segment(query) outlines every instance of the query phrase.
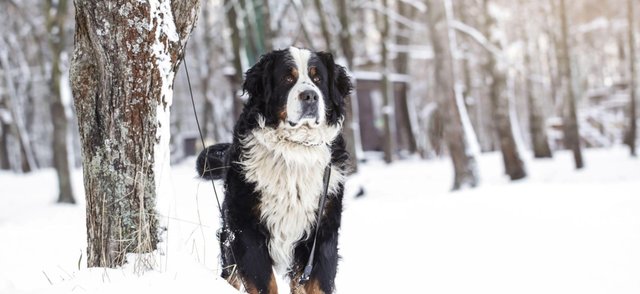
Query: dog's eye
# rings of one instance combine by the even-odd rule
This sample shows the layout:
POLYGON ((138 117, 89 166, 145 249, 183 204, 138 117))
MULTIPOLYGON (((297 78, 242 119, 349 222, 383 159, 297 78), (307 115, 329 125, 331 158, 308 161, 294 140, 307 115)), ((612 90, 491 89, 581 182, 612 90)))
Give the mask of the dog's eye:
POLYGON ((290 84, 294 82, 294 77, 290 75, 286 75, 288 76, 285 76, 284 81, 288 84, 290 84))
POLYGON ((312 79, 314 83, 319 83, 321 79, 320 80, 320 76, 317 75, 312 78, 312 79))

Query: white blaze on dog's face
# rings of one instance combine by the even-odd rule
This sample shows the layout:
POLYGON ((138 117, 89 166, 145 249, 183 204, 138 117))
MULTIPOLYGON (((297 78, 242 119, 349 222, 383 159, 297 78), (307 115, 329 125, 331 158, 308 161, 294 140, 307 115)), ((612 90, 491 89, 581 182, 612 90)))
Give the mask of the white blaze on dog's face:
POLYGON ((287 98, 286 107, 287 119, 288 127, 295 128, 305 125, 312 128, 316 128, 325 123, 326 118, 325 113, 326 107, 323 94, 318 85, 321 81, 321 77, 317 67, 309 64, 312 54, 309 50, 290 47, 289 52, 295 65, 291 78, 295 79, 294 84, 290 90, 287 98))

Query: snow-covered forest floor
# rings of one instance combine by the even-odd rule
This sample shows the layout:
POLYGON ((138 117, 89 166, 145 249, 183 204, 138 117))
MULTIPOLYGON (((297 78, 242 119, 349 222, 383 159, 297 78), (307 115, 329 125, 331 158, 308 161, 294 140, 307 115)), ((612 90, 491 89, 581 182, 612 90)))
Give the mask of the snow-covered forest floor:
MULTIPOLYGON (((450 193, 452 170, 448 159, 427 161, 407 160, 388 166, 376 160, 363 165, 361 173, 349 181, 341 234, 341 260, 336 289, 341 293, 640 293, 640 161, 629 158, 627 150, 621 149, 585 150, 586 170, 575 172, 570 152, 558 152, 552 160, 533 160, 528 164, 530 177, 523 181, 511 183, 502 174, 502 163, 499 153, 486 154, 480 157, 481 186, 476 189, 450 193), (361 184, 367 195, 357 199, 353 197, 361 184)), ((173 167, 166 183, 169 191, 158 203, 159 216, 167 231, 155 260, 157 269, 139 276, 135 271, 142 266, 134 262, 122 269, 86 269, 84 199, 76 206, 54 204, 56 193, 54 170, 43 170, 27 176, 0 172, 0 293, 223 293, 235 293, 218 275, 216 231, 219 225, 217 209, 210 183, 197 181, 191 160, 173 167)), ((75 171, 74 178, 77 195, 83 195, 81 171, 75 171)), ((280 281, 282 294, 287 292, 285 282, 280 281)))

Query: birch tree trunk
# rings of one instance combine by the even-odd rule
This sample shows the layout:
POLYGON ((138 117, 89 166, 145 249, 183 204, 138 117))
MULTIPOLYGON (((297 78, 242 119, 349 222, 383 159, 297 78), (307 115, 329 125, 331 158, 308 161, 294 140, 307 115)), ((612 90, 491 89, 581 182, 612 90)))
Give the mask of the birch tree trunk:
POLYGON ((630 150, 631 156, 636 157, 637 116, 636 112, 637 108, 636 103, 636 91, 637 83, 636 81, 637 77, 635 64, 636 62, 635 41, 634 30, 635 26, 634 19, 635 13, 634 0, 627 0, 628 35, 629 49, 629 57, 628 61, 630 74, 629 80, 630 98, 629 117, 630 121, 630 125, 627 136, 627 140, 630 150))
MULTIPOLYGON (((500 64, 495 54, 488 51, 487 61, 484 66, 485 72, 490 76, 489 89, 489 96, 491 103, 494 127, 497 133, 506 173, 513 180, 517 180, 526 177, 526 170, 515 140, 509 111, 509 101, 507 91, 507 80, 506 65, 500 64)), ((483 9, 485 20, 483 28, 483 32, 496 48, 501 48, 500 42, 493 32, 497 29, 495 26, 495 20, 489 10, 490 0, 483 0, 483 9)))
POLYGON ((125 263, 125 253, 147 253, 157 248, 158 236, 155 203, 159 183, 158 178, 162 172, 168 172, 169 156, 169 111, 172 101, 174 77, 184 53, 184 47, 198 15, 199 1, 156 1, 119 1, 111 0, 95 1, 75 0, 76 17, 75 47, 70 74, 75 105, 77 110, 83 157, 84 179, 87 207, 87 261, 89 267, 115 267, 125 263))
POLYGON ((467 185, 473 187, 477 186, 479 181, 475 155, 471 147, 470 134, 466 133, 463 124, 463 115, 467 113, 459 107, 464 107, 464 103, 458 103, 455 90, 455 80, 453 59, 451 48, 444 3, 442 0, 427 0, 428 9, 427 24, 434 55, 435 91, 439 98, 438 105, 444 124, 444 138, 447 144, 454 168, 454 182, 452 190, 457 190, 467 185))
POLYGON ((51 51, 52 61, 52 65, 49 80, 50 95, 52 100, 50 104, 50 110, 53 128, 52 148, 53 152, 53 163, 58 179, 58 203, 75 203, 71 181, 71 164, 69 160, 68 131, 68 115, 66 107, 61 96, 61 82, 67 82, 62 80, 62 74, 61 55, 64 52, 66 44, 66 31, 65 24, 68 12, 68 0, 62 0, 54 1, 47 0, 44 12, 47 18, 47 30, 49 34, 49 47, 51 51))
POLYGON ((569 44, 568 20, 565 0, 559 0, 560 2, 559 9, 561 21, 561 50, 560 63, 562 80, 565 90, 564 108, 567 113, 563 115, 566 119, 564 120, 566 125, 564 129, 565 131, 565 141, 568 146, 573 152, 576 170, 584 167, 583 159, 580 144, 579 128, 577 119, 575 95, 573 87, 573 78, 572 74, 569 44))

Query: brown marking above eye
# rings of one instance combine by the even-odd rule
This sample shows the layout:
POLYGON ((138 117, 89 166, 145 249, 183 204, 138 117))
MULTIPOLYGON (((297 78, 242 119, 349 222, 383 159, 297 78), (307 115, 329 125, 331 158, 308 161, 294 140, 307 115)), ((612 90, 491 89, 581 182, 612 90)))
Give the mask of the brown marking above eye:
POLYGON ((290 73, 289 75, 285 76, 285 78, 284 79, 287 84, 291 84, 292 83, 296 80, 297 80, 299 73, 297 69, 298 68, 291 68, 290 73))
POLYGON ((309 76, 312 78, 313 82, 318 83, 320 81, 320 77, 317 72, 317 67, 313 66, 309 68, 309 76))

